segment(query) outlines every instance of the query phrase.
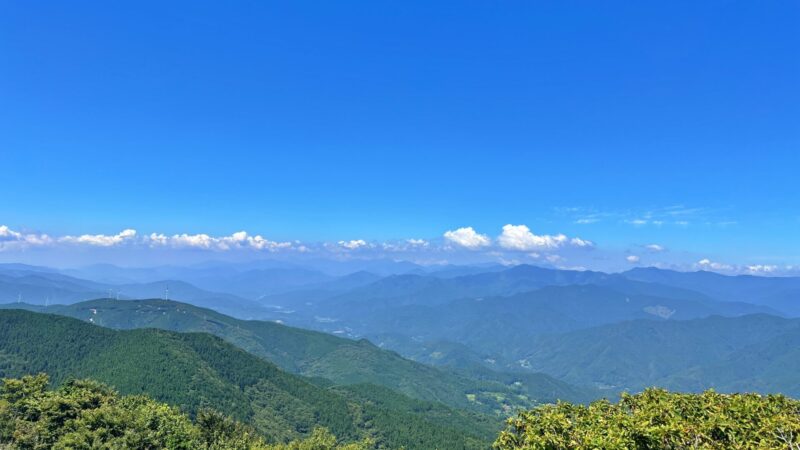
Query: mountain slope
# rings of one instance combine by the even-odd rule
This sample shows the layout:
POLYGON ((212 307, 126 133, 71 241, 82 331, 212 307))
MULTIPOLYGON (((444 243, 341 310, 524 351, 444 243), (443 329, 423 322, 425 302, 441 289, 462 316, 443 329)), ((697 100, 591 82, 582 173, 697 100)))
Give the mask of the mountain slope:
POLYGON ((393 412, 368 395, 325 389, 296 376, 285 373, 272 364, 208 334, 200 333, 180 333, 151 329, 117 331, 100 327, 70 318, 18 310, 0 310, 0 376, 6 377, 46 371, 56 384, 70 377, 90 377, 111 385, 124 394, 144 393, 193 413, 202 407, 211 407, 250 424, 273 440, 283 440, 308 433, 314 426, 325 426, 342 438, 352 440, 368 434, 392 449, 404 445, 410 448, 475 448, 492 428, 492 422, 423 402, 418 403, 420 411, 402 413, 403 422, 394 424, 387 420, 378 424, 369 422, 369 417, 392 416, 393 412), (444 417, 458 415, 463 426, 457 429, 436 424, 436 416, 444 417), (404 439, 397 426, 413 426, 404 439), (424 412, 436 411, 430 421, 424 412))
POLYGON ((621 274, 628 279, 659 283, 696 291, 702 293, 719 300, 730 301, 737 301, 768 306, 792 316, 800 316, 800 277, 770 277, 743 275, 737 276, 727 276, 707 271, 687 272, 682 272, 652 268, 638 268, 621 274))
POLYGON ((794 345, 800 343, 800 321, 765 315, 750 315, 736 318, 714 317, 684 321, 667 321, 639 320, 542 337, 535 341, 525 359, 532 369, 542 371, 571 382, 591 384, 611 390, 639 390, 649 386, 661 386, 672 389, 698 391, 712 387, 725 391, 756 390, 763 392, 781 392, 791 395, 800 394, 800 387, 794 379, 800 365, 792 359, 800 356, 794 345))
POLYGON ((259 303, 226 293, 210 292, 184 281, 176 280, 164 280, 141 283, 115 284, 105 284, 57 273, 46 272, 42 269, 31 270, 14 266, 4 268, 0 267, 0 303, 14 302, 21 300, 26 303, 42 305, 51 304, 68 304, 101 297, 136 298, 162 298, 166 295, 182 298, 191 303, 205 307, 209 307, 239 317, 251 317, 263 315, 266 311, 259 303))
POLYGON ((388 336, 406 336, 407 340, 397 339, 386 342, 402 343, 403 347, 392 347, 406 355, 417 354, 415 348, 434 342, 450 342, 462 344, 485 359, 501 360, 506 365, 513 363, 528 353, 535 338, 540 335, 563 332, 634 319, 677 320, 705 317, 712 315, 735 316, 769 309, 751 305, 714 301, 703 295, 661 286, 615 279, 610 287, 590 284, 548 287, 504 297, 486 297, 464 298, 440 304, 398 304, 392 299, 355 302, 326 309, 321 305, 322 313, 331 319, 327 322, 317 321, 306 325, 329 331, 351 329, 353 334, 374 338, 380 343, 388 336))
MULTIPOLYGON (((318 332, 289 327, 271 322, 238 320, 209 310, 173 301, 151 300, 129 301, 96 300, 72 305, 47 307, 47 312, 66 315, 109 327, 123 329, 152 327, 184 332, 205 332, 214 334, 253 354, 266 358, 288 371, 308 376, 326 378, 340 384, 372 383, 385 386, 415 398, 436 401, 455 407, 502 414, 511 409, 536 403, 566 399, 584 401, 592 397, 593 392, 574 387, 545 376, 514 376, 487 371, 479 377, 470 377, 431 367, 405 359, 393 352, 383 350, 364 340, 356 341, 318 332)), ((12 303, 6 307, 20 307, 12 303)))
POLYGON ((70 377, 91 377, 115 386, 124 394, 147 393, 155 398, 193 412, 202 407, 211 407, 253 424, 268 435, 281 439, 310 430, 315 425, 323 425, 344 436, 356 438, 355 418, 351 416, 344 400, 297 377, 282 372, 275 366, 206 334, 181 334, 158 330, 114 331, 68 318, 13 310, 0 311, 0 351, 2 355, 2 376, 14 376, 45 371, 58 383, 70 377))

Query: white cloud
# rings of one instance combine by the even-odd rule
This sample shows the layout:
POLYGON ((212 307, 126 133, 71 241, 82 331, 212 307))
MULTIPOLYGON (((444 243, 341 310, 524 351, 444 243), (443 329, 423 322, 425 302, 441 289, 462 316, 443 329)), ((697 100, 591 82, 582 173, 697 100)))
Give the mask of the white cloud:
POLYGON ((491 244, 491 240, 488 236, 478 233, 471 227, 464 227, 458 229, 445 232, 444 235, 445 240, 451 243, 470 249, 476 249, 487 246, 491 244))
POLYGON ((0 228, 0 237, 4 240, 19 240, 22 234, 11 229, 7 225, 2 225, 0 228))
POLYGON ((538 249, 556 248, 562 246, 568 239, 565 235, 561 234, 555 235, 534 235, 526 225, 514 225, 508 224, 503 227, 503 232, 498 238, 498 242, 501 247, 512 250, 527 251, 538 249))
POLYGON ((594 243, 592 241, 586 240, 577 237, 570 239, 570 243, 574 246, 579 247, 593 247, 594 243))
POLYGON ((430 248, 430 242, 423 239, 411 239, 407 239, 400 241, 381 242, 380 246, 383 250, 393 252, 401 252, 425 250, 430 248))
POLYGON ((214 245, 216 240, 207 234, 195 234, 191 235, 184 233, 182 234, 178 234, 171 236, 168 240, 168 244, 177 248, 199 248, 210 249, 214 245))
POLYGON ((246 231, 239 231, 228 236, 214 237, 204 233, 196 234, 177 234, 170 236, 162 234, 153 233, 146 238, 151 246, 169 246, 175 248, 193 248, 224 251, 234 249, 244 249, 248 248, 258 250, 275 251, 292 247, 292 242, 279 242, 271 241, 262 237, 261 235, 251 236, 246 231))
POLYGON ((635 264, 640 262, 640 257, 636 255, 628 255, 626 258, 626 260, 630 263, 635 264))
POLYGON ((776 272, 781 268, 776 265, 766 265, 758 264, 756 265, 752 265, 746 266, 747 271, 754 274, 768 274, 776 272))
POLYGON ((648 244, 643 247, 649 251, 650 251, 655 253, 662 252, 666 250, 664 246, 657 244, 648 244))
POLYGON ((248 244, 253 248, 259 250, 277 251, 278 250, 292 248, 292 242, 279 242, 271 241, 262 237, 261 235, 255 235, 257 236, 247 238, 248 244))
POLYGON ((169 239, 166 235, 158 233, 152 233, 145 239, 149 241, 151 246, 164 246, 169 243, 169 239))
POLYGON ((340 246, 349 250, 355 250, 364 247, 368 247, 369 245, 367 242, 361 239, 357 239, 359 240, 341 241, 338 242, 339 246, 340 246))
POLYGON ((503 231, 497 240, 500 246, 506 249, 518 251, 525 251, 554 249, 562 247, 568 244, 577 247, 592 247, 595 245, 591 241, 585 240, 577 237, 570 239, 564 234, 550 235, 537 235, 531 232, 529 228, 525 225, 514 225, 508 224, 503 227, 503 231))
POLYGON ((19 232, 11 229, 7 225, 2 225, 0 228, 0 250, 22 249, 23 248, 38 246, 45 246, 53 243, 53 239, 46 234, 26 233, 19 232))
POLYGON ((406 239, 406 241, 410 246, 417 247, 427 247, 429 246, 429 242, 423 239, 406 239))
POLYGON ((92 246, 109 247, 119 245, 132 240, 136 237, 137 233, 135 229, 126 229, 115 235, 108 235, 98 234, 92 235, 86 234, 78 236, 64 236, 58 239, 59 241, 71 244, 84 244, 92 246))
POLYGON ((714 262, 707 258, 705 258, 697 262, 696 266, 704 270, 727 271, 732 271, 736 269, 732 265, 716 262, 714 262))

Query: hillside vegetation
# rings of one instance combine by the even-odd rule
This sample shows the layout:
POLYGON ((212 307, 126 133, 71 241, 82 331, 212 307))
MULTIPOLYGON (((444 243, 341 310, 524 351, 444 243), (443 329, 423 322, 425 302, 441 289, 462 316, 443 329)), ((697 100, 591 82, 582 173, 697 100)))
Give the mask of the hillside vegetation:
POLYGON ((320 387, 300 377, 286 373, 267 361, 235 347, 212 335, 201 333, 178 333, 152 329, 117 331, 97 326, 70 318, 17 310, 0 311, 0 376, 17 377, 32 373, 48 372, 56 384, 72 378, 92 378, 111 385, 123 394, 146 394, 157 400, 171 404, 193 415, 205 408, 211 407, 249 425, 272 442, 282 442, 308 435, 317 427, 325 427, 342 439, 353 441, 370 436, 378 446, 389 448, 482 448, 496 429, 493 421, 423 402, 395 414, 382 398, 371 398, 369 391, 357 393, 320 387))
POLYGON ((504 416, 518 408, 527 408, 539 403, 559 400, 586 401, 592 398, 593 391, 578 388, 541 374, 504 374, 484 369, 468 374, 435 368, 406 359, 396 353, 379 348, 366 340, 355 340, 337 337, 329 334, 285 326, 273 322, 240 320, 209 310, 179 302, 160 300, 117 301, 105 299, 72 304, 46 307, 12 304, 3 306, 14 308, 25 307, 33 310, 65 315, 115 329, 157 328, 181 332, 203 332, 213 334, 255 355, 265 358, 287 371, 305 376, 326 378, 338 384, 356 384, 369 383, 381 385, 415 398, 441 402, 452 407, 504 416))
POLYGON ((0 447, 23 450, 51 449, 57 450, 100 449, 240 450, 364 450, 373 444, 368 440, 339 446, 336 438, 325 429, 315 429, 309 438, 282 444, 269 445, 250 428, 212 410, 200 410, 194 421, 176 408, 153 400, 146 396, 121 396, 111 388, 91 380, 71 380, 54 390, 47 390, 48 379, 45 374, 17 379, 4 379, 0 385, 0 447))
POLYGON ((696 392, 711 388, 726 392, 751 391, 766 393, 778 392, 793 396, 800 396, 800 382, 796 376, 800 367, 800 320, 764 315, 748 315, 734 318, 714 317, 684 321, 662 321, 638 320, 543 337, 534 341, 529 354, 524 359, 531 367, 572 383, 597 385, 613 391, 631 390, 637 391, 650 386, 660 386, 675 390, 696 392))
POLYGON ((588 406, 565 403, 541 406, 512 418, 495 443, 496 450, 621 450, 688 449, 723 450, 792 450, 800 448, 800 402, 780 395, 762 396, 755 394, 737 394, 727 395, 709 391, 699 394, 680 394, 658 389, 650 389, 638 395, 624 395, 618 403, 599 401, 588 406))

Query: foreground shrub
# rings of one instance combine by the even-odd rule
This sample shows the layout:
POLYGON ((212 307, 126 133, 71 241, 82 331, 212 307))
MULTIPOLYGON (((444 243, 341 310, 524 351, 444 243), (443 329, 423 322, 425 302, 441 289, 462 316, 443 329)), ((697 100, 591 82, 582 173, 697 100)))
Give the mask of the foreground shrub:
POLYGON ((780 395, 763 396, 756 394, 720 394, 710 390, 701 394, 686 394, 672 393, 659 389, 650 389, 635 395, 623 395, 619 402, 597 401, 588 406, 565 403, 540 406, 508 420, 507 428, 501 433, 493 446, 498 450, 656 450, 702 449, 709 450, 765 450, 769 449, 800 450, 800 402, 780 395))
POLYGON ((367 441, 355 444, 339 445, 336 438, 325 429, 316 429, 308 438, 285 444, 269 445, 249 427, 211 410, 200 411, 194 422, 177 408, 153 400, 145 396, 121 396, 105 385, 89 380, 69 381, 56 390, 48 390, 48 376, 42 374, 18 379, 3 379, 0 388, 0 450, 98 450, 103 449, 236 450, 364 450, 371 444, 367 441))

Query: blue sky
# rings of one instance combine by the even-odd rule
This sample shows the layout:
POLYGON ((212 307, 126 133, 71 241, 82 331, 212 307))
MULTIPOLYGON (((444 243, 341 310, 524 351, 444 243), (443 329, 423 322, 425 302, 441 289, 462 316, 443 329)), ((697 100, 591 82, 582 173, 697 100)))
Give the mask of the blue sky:
MULTIPOLYGON (((469 227, 491 239, 493 252, 505 225, 526 225, 532 235, 577 237, 593 242, 593 257, 562 256, 587 266, 616 267, 595 256, 606 251, 615 262, 655 243, 671 250, 670 263, 695 264, 705 258, 730 264, 800 264, 800 198, 797 194, 800 134, 800 4, 794 1, 738 2, 347 2, 141 2, 125 5, 96 2, 5 2, 0 9, 0 225, 16 233, 51 236, 112 235, 134 228, 139 238, 152 234, 229 236, 242 229, 275 242, 333 243, 361 240, 373 243, 419 239, 447 244, 444 232, 469 227)), ((6 245, 0 260, 22 259, 20 246, 6 245)), ((56 243, 36 252, 56 252, 56 243)))

